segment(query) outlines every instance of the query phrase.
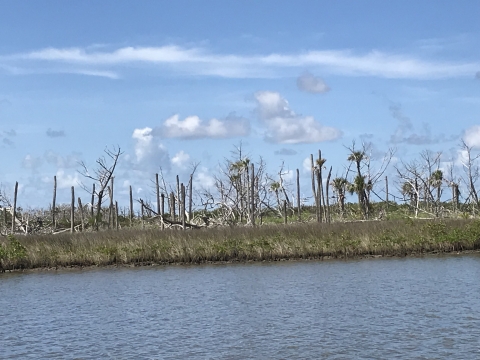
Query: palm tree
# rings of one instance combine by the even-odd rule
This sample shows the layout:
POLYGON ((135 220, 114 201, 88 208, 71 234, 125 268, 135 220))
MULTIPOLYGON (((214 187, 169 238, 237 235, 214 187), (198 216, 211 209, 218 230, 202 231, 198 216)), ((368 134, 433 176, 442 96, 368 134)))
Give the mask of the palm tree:
POLYGON ((364 159, 366 154, 365 155, 365 151, 356 151, 352 150, 352 151, 347 159, 349 161, 354 162, 356 163, 357 171, 358 175, 361 176, 361 172, 360 167, 361 167, 361 163, 364 159))
POLYGON ((270 185, 270 191, 274 192, 276 196, 278 207, 279 210, 281 208, 279 194, 279 190, 281 189, 281 185, 279 182, 275 181, 273 181, 270 185))
POLYGON ((345 213, 345 198, 346 190, 348 183, 347 179, 342 177, 338 177, 334 179, 333 179, 331 183, 333 189, 337 196, 337 203, 338 203, 340 207, 341 215, 343 217, 345 213))
POLYGON ((364 218, 368 218, 369 201, 366 193, 367 187, 364 176, 362 176, 361 171, 361 163, 366 157, 365 151, 356 151, 352 149, 350 154, 347 159, 347 160, 351 162, 355 162, 357 170, 357 175, 354 180, 352 184, 350 184, 349 191, 351 193, 357 193, 358 197, 359 206, 363 214, 364 218))
POLYGON ((441 170, 437 170, 433 172, 430 178, 430 182, 431 186, 437 189, 437 203, 440 203, 441 192, 441 188, 443 180, 443 173, 441 170))

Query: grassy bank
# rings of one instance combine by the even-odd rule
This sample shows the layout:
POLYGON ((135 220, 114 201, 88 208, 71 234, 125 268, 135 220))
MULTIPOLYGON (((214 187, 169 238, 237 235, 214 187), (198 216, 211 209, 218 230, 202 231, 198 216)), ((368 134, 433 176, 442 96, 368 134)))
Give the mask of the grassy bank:
POLYGON ((420 220, 401 220, 397 221, 340 223, 330 224, 311 224, 273 225, 254 228, 227 228, 187 231, 131 230, 35 236, 4 237, 0 239, 0 266, 2 270, 44 268, 78 266, 97 266, 158 263, 196 263, 226 261, 254 261, 311 258, 348 258, 377 255, 388 256, 402 256, 413 254, 432 252, 447 252, 480 249, 480 221, 465 220, 432 221, 420 220))

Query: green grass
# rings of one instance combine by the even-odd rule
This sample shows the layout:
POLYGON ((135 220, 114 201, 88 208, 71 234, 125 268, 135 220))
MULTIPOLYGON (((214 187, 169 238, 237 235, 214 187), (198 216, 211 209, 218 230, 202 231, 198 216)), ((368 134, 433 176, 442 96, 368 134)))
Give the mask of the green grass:
POLYGON ((82 266, 98 266, 140 264, 194 263, 233 261, 272 261, 284 259, 331 258, 346 258, 381 255, 386 256, 402 256, 432 252, 447 252, 480 249, 480 221, 468 220, 449 220, 441 221, 408 219, 404 220, 358 222, 325 224, 312 223, 281 225, 265 225, 254 228, 238 227, 183 231, 175 230, 124 230, 51 235, 5 237, 0 239, 0 270, 4 270, 82 266))

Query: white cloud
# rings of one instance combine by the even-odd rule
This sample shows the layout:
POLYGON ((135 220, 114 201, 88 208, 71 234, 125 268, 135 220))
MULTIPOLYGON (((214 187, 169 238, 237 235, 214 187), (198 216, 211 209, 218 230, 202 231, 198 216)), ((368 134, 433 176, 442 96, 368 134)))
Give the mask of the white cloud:
POLYGON ((193 139, 204 138, 225 138, 248 135, 250 128, 248 120, 231 115, 221 120, 213 118, 208 121, 203 121, 197 116, 190 116, 182 120, 180 119, 178 113, 164 121, 162 125, 154 130, 151 134, 169 138, 193 139))
POLYGON ((22 162, 22 167, 29 169, 35 170, 42 166, 43 162, 43 159, 40 157, 36 157, 29 154, 25 156, 22 162))
POLYGON ((319 77, 316 77, 312 74, 308 72, 304 72, 297 80, 297 87, 302 91, 312 93, 325 93, 330 90, 329 86, 319 77))
POLYGON ((135 141, 134 148, 137 165, 142 163, 146 164, 156 164, 160 165, 169 166, 169 157, 168 152, 164 145, 158 142, 158 140, 153 136, 151 128, 147 127, 141 129, 135 129, 133 132, 132 137, 135 141))
POLYGON ((287 144, 308 143, 313 143, 333 140, 338 138, 342 135, 341 131, 335 128, 322 125, 311 116, 306 116, 298 115, 290 109, 288 101, 279 94, 275 92, 263 91, 255 94, 255 98, 257 102, 257 111, 260 118, 267 128, 265 139, 270 142, 287 144))
POLYGON ((57 184, 58 188, 61 189, 69 188, 72 186, 77 186, 80 182, 80 180, 78 172, 76 172, 72 175, 73 174, 66 174, 64 170, 60 169, 61 170, 58 170, 56 174, 57 184))
POLYGON ((202 48, 188 48, 172 45, 156 47, 126 47, 108 51, 101 51, 95 48, 47 48, 22 54, 0 56, 0 67, 16 74, 36 72, 39 67, 36 63, 64 65, 56 72, 75 72, 81 74, 116 78, 120 75, 111 70, 114 66, 124 68, 128 65, 133 66, 148 64, 164 70, 199 75, 218 76, 234 78, 254 77, 259 78, 284 76, 285 69, 319 68, 323 71, 344 75, 423 79, 462 77, 470 77, 477 72, 480 67, 479 62, 425 60, 416 56, 405 54, 389 53, 375 50, 365 53, 358 53, 348 50, 319 50, 288 54, 262 54, 250 56, 235 54, 214 53, 202 48), (68 65, 72 69, 64 69, 68 65))
POLYGON ((465 131, 464 136, 463 134, 463 139, 468 146, 476 148, 480 148, 480 125, 474 125, 465 131))
POLYGON ((312 158, 308 157, 304 159, 302 163, 303 169, 305 173, 310 173, 312 169, 311 164, 311 159, 312 158))
POLYGON ((193 180, 194 184, 194 188, 213 189, 215 185, 215 180, 211 175, 212 172, 208 169, 204 167, 195 173, 193 180))
POLYGON ((190 156, 182 150, 176 154, 171 160, 172 164, 180 168, 185 168, 190 160, 190 156))

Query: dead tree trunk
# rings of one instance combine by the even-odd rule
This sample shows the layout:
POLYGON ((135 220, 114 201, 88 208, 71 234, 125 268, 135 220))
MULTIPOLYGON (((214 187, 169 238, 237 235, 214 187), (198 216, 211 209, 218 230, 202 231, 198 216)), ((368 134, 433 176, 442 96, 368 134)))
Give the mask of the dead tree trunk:
POLYGON ((119 202, 115 201, 115 229, 117 230, 119 229, 118 216, 118 211, 119 211, 118 207, 118 203, 119 202))
POLYGON ((176 208, 175 201, 175 196, 174 192, 171 192, 170 197, 170 216, 172 220, 172 221, 176 221, 176 216, 175 212, 176 208))
POLYGON ((74 186, 72 186, 71 189, 71 205, 70 224, 70 232, 73 233, 74 231, 74 218, 75 212, 74 214, 75 208, 75 199, 74 190, 74 186))
POLYGON ((386 202, 385 213, 386 217, 388 215, 389 201, 389 195, 388 182, 388 178, 389 177, 385 176, 385 180, 386 194, 386 202))
POLYGON ((251 222, 252 226, 255 226, 255 172, 254 165, 252 162, 251 167, 251 174, 250 189, 251 193, 250 197, 251 207, 251 222))
POLYGON ((300 180, 299 169, 296 169, 296 178, 297 196, 297 207, 298 221, 301 221, 301 210, 300 191, 300 180))
POLYGON ((160 212, 161 218, 161 229, 164 230, 164 223, 165 207, 165 196, 162 192, 161 197, 161 214, 160 212))
POLYGON ((188 198, 189 198, 188 217, 189 222, 192 221, 193 217, 193 174, 190 175, 189 186, 189 194, 188 198))
POLYGON ((16 206, 17 202, 18 186, 18 182, 16 182, 14 192, 14 199, 12 215, 12 235, 15 234, 16 220, 16 206))
POLYGON ((157 209, 157 214, 160 214, 160 196, 159 179, 159 175, 157 172, 155 175, 156 191, 157 209))
POLYGON ((185 198, 186 194, 185 187, 183 183, 181 183, 181 214, 182 230, 184 230, 186 229, 185 225, 186 221, 185 206, 185 198))
POLYGON ((93 221, 94 215, 94 209, 95 193, 95 184, 93 184, 93 186, 91 198, 91 214, 90 216, 93 221))
POLYGON ((129 217, 130 223, 130 227, 132 227, 133 223, 133 201, 132 186, 130 186, 129 189, 129 194, 130 208, 129 217))
POLYGON ((54 232, 56 228, 56 220, 55 216, 56 210, 56 199, 57 181, 56 176, 54 176, 54 187, 53 191, 52 210, 52 232, 54 232))
POLYGON ((312 186, 312 190, 313 196, 315 200, 315 210, 317 221, 319 221, 318 206, 318 198, 317 193, 315 187, 315 179, 316 175, 315 172, 315 168, 313 154, 311 154, 311 174, 312 186))
POLYGON ((84 215, 83 208, 82 204, 81 199, 82 198, 78 197, 78 207, 80 211, 81 228, 82 233, 84 230, 84 215))

